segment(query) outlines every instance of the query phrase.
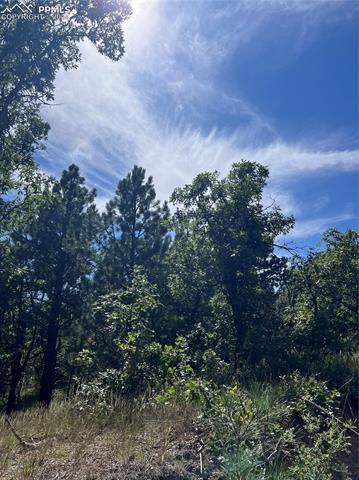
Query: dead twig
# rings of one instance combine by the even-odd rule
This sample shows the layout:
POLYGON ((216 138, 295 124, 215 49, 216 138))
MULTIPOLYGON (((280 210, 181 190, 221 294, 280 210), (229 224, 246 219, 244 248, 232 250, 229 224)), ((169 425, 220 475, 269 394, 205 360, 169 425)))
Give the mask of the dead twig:
POLYGON ((200 443, 198 449, 199 456, 200 462, 200 473, 202 476, 203 472, 203 454, 202 452, 204 447, 204 443, 202 439, 201 439, 199 443, 200 443))
POLYGON ((28 442, 21 437, 16 431, 12 424, 11 424, 10 420, 8 416, 5 416, 5 422, 8 426, 10 430, 15 437, 21 445, 27 448, 34 448, 41 444, 39 443, 41 442, 36 443, 30 442, 28 442))
POLYGON ((359 433, 354 429, 349 426, 344 422, 342 420, 338 418, 332 413, 323 407, 322 407, 311 400, 307 399, 304 400, 314 406, 327 415, 335 419, 335 420, 357 436, 359 437, 359 433))
POLYGON ((280 445, 282 441, 282 436, 278 441, 273 452, 269 455, 266 461, 269 462, 274 456, 275 455, 278 453, 280 445))

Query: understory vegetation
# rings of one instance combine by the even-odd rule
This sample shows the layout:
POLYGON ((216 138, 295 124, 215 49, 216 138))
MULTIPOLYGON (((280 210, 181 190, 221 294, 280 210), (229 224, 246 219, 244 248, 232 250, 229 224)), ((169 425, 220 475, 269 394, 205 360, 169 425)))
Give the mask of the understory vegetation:
POLYGON ((167 201, 158 201, 153 178, 139 165, 122 177, 101 213, 96 206, 97 192, 89 189, 76 164, 66 168, 59 179, 40 171, 35 157, 45 145, 49 126, 40 116, 42 104, 53 101, 56 71, 75 68, 81 60, 79 41, 91 41, 100 52, 116 62, 124 55, 122 23, 132 14, 128 1, 104 0, 100 2, 69 0, 69 14, 30 21, 15 19, 0 23, 0 325, 0 479, 28 479, 126 479, 323 480, 359 478, 355 462, 358 385, 357 321, 358 233, 328 229, 317 247, 302 252, 286 240, 295 222, 274 202, 267 202, 266 187, 270 172, 264 165, 245 160, 233 164, 228 172, 202 172, 190 183, 175 190, 167 201))
POLYGON ((59 181, 47 178, 43 186, 12 217, 11 227, 1 239, 2 259, 1 398, 6 415, 3 419, 2 464, 4 478, 47 478, 48 470, 56 467, 67 478, 111 478, 112 469, 121 478, 190 478, 322 480, 355 478, 355 463, 352 451, 358 433, 355 427, 357 390, 356 320, 357 234, 352 230, 342 233, 334 229, 325 232, 321 248, 300 256, 275 239, 287 232, 293 223, 277 206, 265 207, 261 199, 268 171, 259 164, 244 161, 233 166, 228 176, 222 178, 216 173, 202 173, 188 186, 176 190, 171 198, 172 209, 157 201, 151 177, 146 179, 144 168, 136 167, 119 183, 117 193, 100 215, 95 206, 95 192, 88 191, 76 166, 70 166, 59 181), (90 456, 103 449, 105 453, 97 472, 84 477, 90 456), (71 446, 77 445, 84 460, 84 470, 77 470, 71 446), (153 458, 151 472, 145 469, 146 458, 153 458), (102 470, 102 461, 110 470, 102 470))
POLYGON ((47 409, 36 407, 19 411, 9 419, 4 417, 0 424, 0 475, 4 480, 61 478, 72 479, 191 479, 203 478, 215 480, 246 479, 250 480, 333 479, 357 478, 358 472, 356 457, 358 441, 352 423, 347 419, 337 391, 329 390, 324 383, 311 378, 305 380, 296 373, 276 385, 253 383, 248 387, 230 386, 207 389, 197 385, 198 398, 184 401, 174 397, 169 401, 146 394, 131 399, 107 394, 101 398, 89 396, 87 392, 64 400, 57 398, 47 409))

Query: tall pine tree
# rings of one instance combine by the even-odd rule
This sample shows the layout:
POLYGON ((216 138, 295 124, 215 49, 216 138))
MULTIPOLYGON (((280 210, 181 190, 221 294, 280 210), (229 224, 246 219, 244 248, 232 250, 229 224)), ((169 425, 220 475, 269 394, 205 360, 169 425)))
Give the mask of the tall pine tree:
POLYGON ((115 197, 107 205, 107 210, 103 217, 106 228, 102 236, 101 260, 97 277, 100 290, 105 291, 121 288, 131 281, 135 265, 142 266, 151 281, 155 281, 158 277, 161 261, 169 244, 167 225, 169 214, 167 203, 161 205, 157 199, 152 177, 145 178, 145 171, 142 167, 134 166, 131 172, 119 182, 115 197))
POLYGON ((98 215, 94 204, 95 192, 87 190, 84 184, 84 178, 80 176, 78 167, 72 165, 64 172, 60 181, 54 184, 49 202, 45 204, 36 223, 32 228, 31 235, 35 248, 34 266, 38 276, 42 278, 46 301, 46 317, 43 368, 40 385, 40 399, 46 406, 50 403, 55 383, 59 343, 59 339, 65 327, 76 319, 76 314, 81 306, 83 290, 93 272, 95 251, 94 247, 96 235, 98 230, 98 215))

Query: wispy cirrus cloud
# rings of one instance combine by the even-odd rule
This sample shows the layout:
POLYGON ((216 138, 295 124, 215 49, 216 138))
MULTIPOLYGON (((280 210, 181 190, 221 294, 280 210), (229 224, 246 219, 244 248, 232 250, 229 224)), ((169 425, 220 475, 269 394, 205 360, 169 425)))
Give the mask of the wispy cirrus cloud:
POLYGON ((288 238, 291 239, 301 239, 311 237, 316 235, 320 235, 326 230, 334 225, 340 225, 344 222, 351 220, 355 217, 353 213, 343 213, 343 214, 334 216, 322 217, 312 219, 297 221, 295 225, 293 230, 289 233, 288 238))
POLYGON ((53 127, 45 157, 48 170, 56 172, 72 162, 78 163, 91 184, 95 185, 102 194, 112 193, 115 181, 136 162, 146 167, 154 176, 161 196, 167 196, 175 186, 188 182, 198 173, 204 170, 219 170, 225 174, 231 164, 244 158, 263 163, 269 167, 273 178, 280 178, 328 168, 348 170, 355 169, 358 164, 358 152, 329 150, 316 149, 304 144, 289 144, 276 137, 269 124, 250 111, 243 110, 248 119, 243 125, 229 132, 214 127, 208 132, 203 132, 201 128, 185 122, 181 116, 170 115, 166 118, 157 118, 156 113, 152 112, 151 97, 131 85, 131 73, 126 66, 113 63, 94 53, 90 45, 83 47, 84 61, 79 70, 68 72, 59 79, 57 86, 57 101, 60 105, 48 108, 46 115, 53 127))
MULTIPOLYGON (((294 144, 285 140, 270 120, 239 94, 234 96, 219 88, 216 82, 216 73, 224 61, 228 61, 234 51, 248 46, 256 37, 279 14, 285 18, 300 15, 301 49, 310 34, 305 31, 309 22, 312 26, 322 18, 337 18, 341 2, 295 1, 267 0, 213 3, 211 9, 207 8, 208 2, 185 2, 163 2, 155 1, 134 3, 134 17, 126 25, 126 55, 120 62, 115 63, 101 56, 88 44, 82 44, 83 62, 78 70, 59 73, 56 83, 56 105, 43 111, 52 126, 47 151, 43 154, 42 165, 48 172, 57 174, 71 162, 78 164, 90 184, 98 189, 101 207, 112 194, 119 178, 136 163, 145 167, 154 177, 159 196, 163 199, 168 198, 174 187, 190 182, 195 175, 204 170, 218 170, 225 174, 232 163, 243 158, 260 162, 269 167, 273 181, 268 194, 274 194, 288 212, 300 213, 298 202, 286 188, 285 179, 311 172, 327 171, 331 169, 350 171, 358 167, 358 151, 336 148, 332 138, 303 140, 294 144)), ((294 35, 288 49, 294 53, 298 50, 298 35, 294 35)), ((312 232, 319 229, 312 224, 312 232)))

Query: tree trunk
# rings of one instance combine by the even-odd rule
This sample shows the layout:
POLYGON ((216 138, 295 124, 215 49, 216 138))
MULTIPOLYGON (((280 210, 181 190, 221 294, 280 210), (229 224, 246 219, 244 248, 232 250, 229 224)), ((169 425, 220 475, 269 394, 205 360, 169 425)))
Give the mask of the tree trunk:
POLYGON ((55 383, 55 374, 57 359, 57 347, 58 333, 59 329, 57 315, 55 318, 51 318, 48 325, 47 332, 47 341, 45 353, 44 358, 44 366, 40 384, 40 400, 45 406, 49 405, 52 399, 53 391, 55 383))
POLYGON ((11 367, 11 377, 7 402, 6 407, 6 413, 8 414, 12 413, 15 409, 17 404, 17 391, 19 383, 21 379, 21 373, 22 375, 21 366, 21 351, 17 351, 14 355, 13 360, 11 367))
POLYGON ((17 400, 17 390, 23 371, 21 363, 22 353, 23 352, 25 335, 26 326, 23 315, 23 300, 22 295, 23 289, 23 285, 21 285, 18 302, 18 315, 16 333, 15 343, 13 349, 13 355, 11 367, 11 375, 8 398, 6 408, 6 413, 9 414, 16 408, 17 400))
POLYGON ((57 346, 59 331, 62 302, 63 273, 65 266, 63 262, 59 262, 58 273, 56 285, 54 289, 52 302, 47 329, 47 340, 44 358, 44 366, 40 383, 40 400, 46 407, 51 403, 55 382, 55 375, 57 360, 57 346))
POLYGON ((227 297, 233 313, 233 317, 236 336, 235 354, 235 363, 234 368, 237 373, 239 371, 243 358, 243 347, 247 329, 245 324, 244 299, 241 298, 238 287, 238 282, 236 276, 236 272, 228 270, 224 274, 223 278, 225 287, 227 292, 227 297))

